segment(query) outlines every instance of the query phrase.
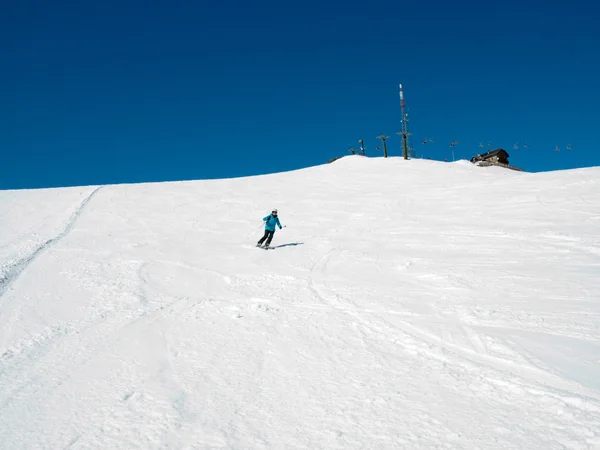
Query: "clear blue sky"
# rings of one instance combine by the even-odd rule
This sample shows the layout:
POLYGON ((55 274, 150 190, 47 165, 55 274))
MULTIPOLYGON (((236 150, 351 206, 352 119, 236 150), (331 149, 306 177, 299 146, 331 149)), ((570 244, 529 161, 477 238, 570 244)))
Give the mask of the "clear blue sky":
POLYGON ((509 150, 511 163, 532 172, 600 165, 597 137, 600 101, 600 6, 590 1, 545 1, 509 0, 500 2, 392 1, 331 2, 327 1, 113 1, 102 2, 6 0, 0 15, 0 189, 233 177, 289 170, 323 163, 365 140, 368 155, 376 156, 377 134, 389 134, 389 154, 400 155, 398 82, 404 85, 414 147, 434 159, 452 159, 450 141, 460 140, 454 157, 469 157, 478 152, 479 141, 509 150), (530 145, 529 149, 512 150, 515 143, 530 145), (436 143, 421 145, 424 137, 433 137, 436 143))

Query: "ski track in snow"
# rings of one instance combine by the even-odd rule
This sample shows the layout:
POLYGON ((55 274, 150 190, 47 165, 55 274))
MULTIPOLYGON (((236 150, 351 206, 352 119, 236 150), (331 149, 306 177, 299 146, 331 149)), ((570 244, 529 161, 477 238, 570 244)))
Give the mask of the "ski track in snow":
MULTIPOLYGON (((393 166, 402 176, 386 167, 395 162, 350 158, 337 164, 249 180, 105 187, 94 203, 94 214, 81 214, 97 189, 82 202, 61 231, 14 264, 0 292, 0 318, 7 325, 0 338, 0 441, 10 448, 404 448, 600 448, 599 331, 598 234, 594 225, 598 196, 593 183, 573 182, 573 173, 555 174, 561 180, 538 187, 529 174, 414 161, 393 166), (247 216, 259 217, 276 203, 288 228, 275 234, 276 252, 262 252, 251 245, 262 233, 247 216), (362 164, 371 164, 406 183, 424 182, 402 196, 383 195, 380 174, 364 175, 362 164), (505 190, 507 199, 482 212, 470 204, 486 205, 486 193, 505 190), (273 181, 292 187, 272 195, 273 181), (78 222, 80 231, 58 246, 78 222), (577 206, 571 209, 569 192, 576 192, 577 206), (268 206, 255 204, 269 193, 268 206), (43 251, 55 245, 55 258, 43 251), (248 242, 230 242, 233 235, 248 242), (6 307, 18 303, 18 313, 6 307), (456 200, 457 193, 472 200, 456 200), (338 195, 339 186, 351 186, 338 195)), ((400 186, 388 180, 390 193, 400 186)))
POLYGON ((28 255, 12 264, 5 272, 0 280, 0 302, 4 294, 18 278, 23 271, 44 251, 57 243, 70 233, 87 204, 101 188, 101 186, 95 189, 85 198, 67 221, 63 230, 57 235, 47 240, 36 248, 28 255))
MULTIPOLYGON (((449 340, 421 330, 416 326, 405 320, 383 319, 385 315, 373 314, 375 311, 358 308, 347 301, 342 301, 340 295, 333 292, 327 292, 323 287, 313 284, 311 278, 311 289, 320 300, 331 308, 349 315, 373 330, 386 330, 385 335, 390 336, 402 332, 421 341, 423 346, 430 348, 441 348, 478 365, 485 365, 502 372, 539 382, 556 391, 565 393, 573 392, 581 396, 582 401, 600 401, 600 394, 587 389, 581 389, 579 385, 570 382, 566 382, 561 378, 534 367, 489 355, 482 343, 482 339, 473 328, 457 322, 468 339, 471 346, 470 348, 454 344, 449 340)), ((386 314, 395 315, 395 312, 387 311, 386 314)), ((327 260, 331 252, 322 259, 327 260)), ((402 312, 397 315, 402 316, 402 312)))

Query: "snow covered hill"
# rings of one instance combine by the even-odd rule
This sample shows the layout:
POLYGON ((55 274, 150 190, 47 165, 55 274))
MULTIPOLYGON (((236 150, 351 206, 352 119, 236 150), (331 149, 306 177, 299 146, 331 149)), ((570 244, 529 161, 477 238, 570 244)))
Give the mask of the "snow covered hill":
POLYGON ((292 172, 239 179, 0 192, 0 447, 14 449, 54 448, 344 449, 451 448, 600 448, 600 168, 533 174, 454 163, 353 156, 325 165, 292 172), (261 218, 277 207, 284 229, 276 232, 271 251, 253 247, 262 234, 261 218))

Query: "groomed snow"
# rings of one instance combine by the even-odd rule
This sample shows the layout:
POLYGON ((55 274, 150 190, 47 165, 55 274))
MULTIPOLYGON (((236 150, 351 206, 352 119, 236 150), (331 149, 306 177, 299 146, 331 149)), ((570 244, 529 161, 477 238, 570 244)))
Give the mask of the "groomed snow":
POLYGON ((353 156, 325 165, 292 172, 239 179, 0 192, 0 447, 9 449, 166 448, 233 449, 600 448, 600 168, 532 174, 470 164, 353 156), (285 229, 276 232, 272 251, 253 247, 262 234, 262 218, 276 206, 285 229))

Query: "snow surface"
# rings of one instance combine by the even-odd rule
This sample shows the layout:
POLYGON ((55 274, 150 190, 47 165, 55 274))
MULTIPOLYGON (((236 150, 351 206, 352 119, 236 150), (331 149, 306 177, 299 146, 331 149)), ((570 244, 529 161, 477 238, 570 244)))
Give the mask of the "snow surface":
POLYGON ((353 156, 325 165, 292 172, 237 179, 0 192, 0 447, 9 449, 57 448, 245 448, 309 449, 362 448, 600 448, 600 168, 533 174, 468 164, 353 156), (276 232, 271 251, 253 247, 262 234, 262 217, 278 207, 284 229, 276 232))

